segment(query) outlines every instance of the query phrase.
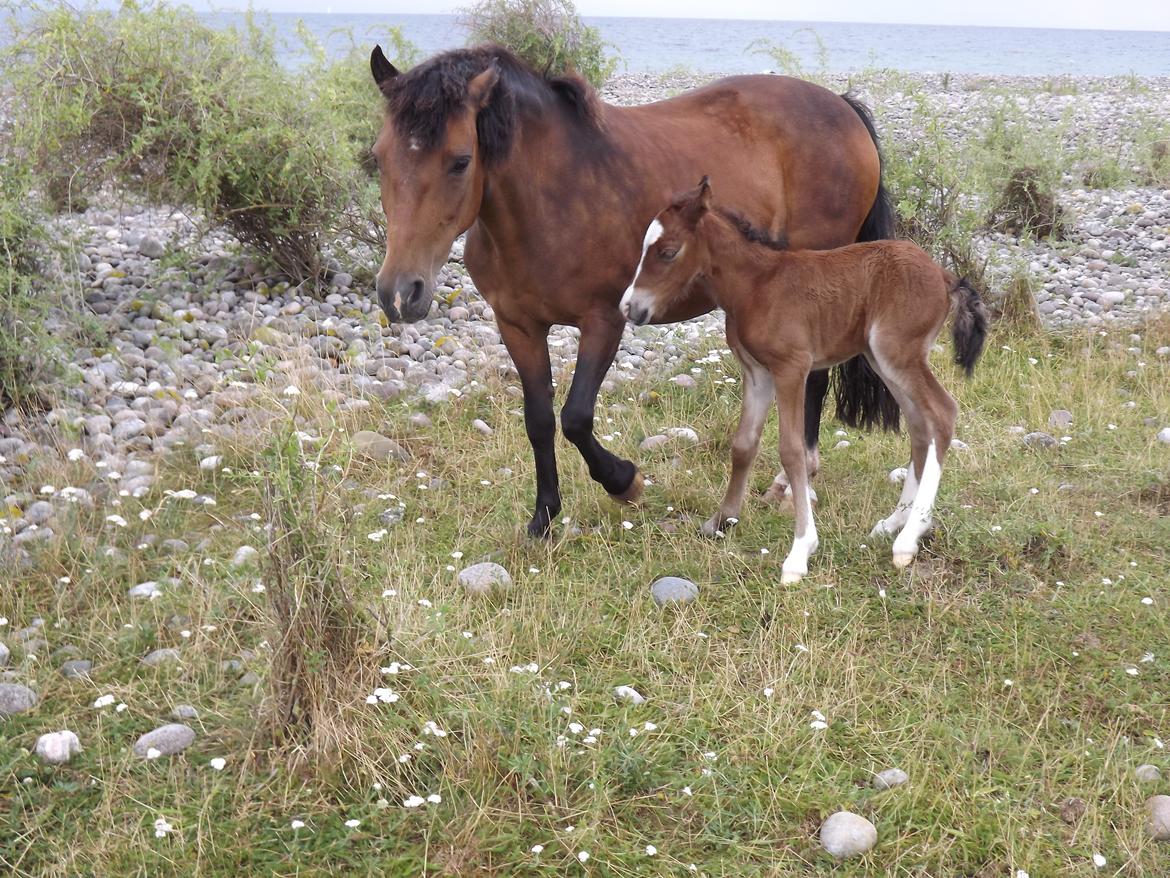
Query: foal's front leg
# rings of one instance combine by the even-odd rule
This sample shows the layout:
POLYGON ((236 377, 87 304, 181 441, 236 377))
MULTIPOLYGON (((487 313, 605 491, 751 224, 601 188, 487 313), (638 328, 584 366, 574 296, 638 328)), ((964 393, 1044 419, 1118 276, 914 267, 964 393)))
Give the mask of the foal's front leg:
POLYGON ((819 544, 813 515, 805 446, 802 434, 805 380, 811 362, 810 358, 804 363, 789 362, 773 369, 773 374, 780 424, 779 446, 781 461, 790 480, 794 505, 795 520, 793 545, 783 564, 781 582, 787 584, 798 582, 808 571, 808 560, 819 544))
POLYGON ((773 379, 769 371, 737 347, 736 352, 742 365, 744 378, 741 415, 732 444, 731 455, 731 474, 725 494, 716 513, 702 525, 701 531, 704 536, 714 536, 721 532, 728 523, 734 523, 740 514, 751 469, 758 452, 763 427, 774 396, 773 379))

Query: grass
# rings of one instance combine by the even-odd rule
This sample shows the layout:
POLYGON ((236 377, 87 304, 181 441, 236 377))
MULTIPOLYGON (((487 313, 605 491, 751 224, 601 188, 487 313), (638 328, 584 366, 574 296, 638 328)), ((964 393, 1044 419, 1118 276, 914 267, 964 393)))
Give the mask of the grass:
MULTIPOLYGON (((1166 557, 1170 536, 1168 448, 1153 439, 1170 405, 1170 364, 1153 353, 1170 340, 1165 321, 1139 334, 995 339, 970 384, 939 365, 963 405, 958 434, 971 447, 948 458, 934 536, 906 575, 865 534, 897 499, 885 473, 907 457, 904 437, 850 434, 843 450, 827 424, 818 513, 822 547, 805 582, 777 585, 792 523, 754 500, 727 539, 709 543, 695 533, 720 496, 738 393, 730 356, 697 358, 697 390, 631 384, 603 400, 597 425, 611 447, 638 460, 655 482, 638 510, 611 506, 567 443, 558 445, 566 510, 578 530, 541 544, 518 535, 532 495, 530 456, 516 400, 499 384, 432 412, 433 429, 412 427, 402 402, 347 413, 315 390, 288 398, 276 371, 264 408, 279 415, 265 434, 218 441, 225 467, 201 471, 194 454, 170 458, 152 495, 111 508, 82 509, 0 595, 1 636, 22 662, 12 631, 41 615, 51 650, 70 643, 96 662, 92 680, 64 680, 45 656, 22 667, 43 700, 33 712, 0 721, 0 863, 10 875, 283 874, 658 875, 846 875, 1092 875, 1092 853, 1106 855, 1109 874, 1158 875, 1170 868, 1170 852, 1144 836, 1141 789, 1132 770, 1143 761, 1170 767, 1156 739, 1170 739, 1166 557), (301 696, 320 709, 316 736, 270 734, 290 665, 281 627, 290 593, 330 616, 349 640, 332 651, 302 618, 301 696), (880 843, 868 857, 836 866, 814 838, 822 819, 843 806, 873 819, 880 843), (140 762, 128 747, 182 702, 198 706, 197 741, 183 756, 140 762), (506 565, 516 582, 505 594, 473 600, 455 582, 455 569, 487 556, 506 565), (411 449, 413 464, 377 464, 354 457, 345 436, 361 428, 381 429, 411 449), (647 585, 660 574, 689 575, 702 587, 698 602, 675 612, 655 608, 647 585), (67 767, 46 768, 28 753, 41 732, 73 729, 85 750, 67 767), (1045 429, 1051 408, 1074 412, 1070 441, 1048 452, 1027 451, 1010 428, 1045 429), (639 440, 670 425, 694 425, 704 441, 642 455, 639 440), (128 587, 172 575, 181 582, 155 601, 130 602, 128 587), (880 794, 869 787, 873 773, 893 765, 909 771, 910 785, 880 794), (182 649, 179 666, 143 668, 138 658, 164 645, 182 649), (380 513, 401 499, 405 517, 376 542, 380 513), (628 683, 648 697, 644 706, 615 704, 611 690, 628 683), (149 537, 187 539, 193 552, 166 556, 149 537), (261 548, 258 566, 230 565, 239 545, 261 548), (366 705, 374 685, 394 688, 398 703, 366 705), (187 488, 216 499, 214 507, 162 492, 187 488), (1080 798, 1085 815, 1065 824, 1061 804, 1080 798), (339 608, 323 581, 343 587, 350 605, 339 608), (404 798, 434 794, 442 801, 406 809, 404 798), (90 706, 107 692, 126 710, 90 706), (469 427, 477 416, 496 427, 489 437, 469 427), (377 673, 393 661, 412 665, 395 676, 377 673), (826 715, 827 730, 809 728, 812 710, 826 715), (160 816, 173 830, 155 837, 160 816)), ((86 484, 94 470, 85 460, 34 473, 29 485, 86 484)), ((773 423, 753 483, 762 492, 777 466, 773 423)))

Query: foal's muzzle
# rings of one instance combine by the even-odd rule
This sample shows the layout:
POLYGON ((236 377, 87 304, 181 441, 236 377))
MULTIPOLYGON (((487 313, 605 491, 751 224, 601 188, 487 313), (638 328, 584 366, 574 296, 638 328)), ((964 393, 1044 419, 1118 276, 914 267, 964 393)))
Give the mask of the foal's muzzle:
POLYGON ((651 315, 649 309, 630 302, 627 306, 627 317, 630 322, 637 326, 643 326, 649 323, 651 315))
POLYGON ((426 316, 429 312, 433 296, 422 276, 415 274, 400 274, 384 284, 380 277, 375 284, 380 306, 390 321, 416 322, 426 316))

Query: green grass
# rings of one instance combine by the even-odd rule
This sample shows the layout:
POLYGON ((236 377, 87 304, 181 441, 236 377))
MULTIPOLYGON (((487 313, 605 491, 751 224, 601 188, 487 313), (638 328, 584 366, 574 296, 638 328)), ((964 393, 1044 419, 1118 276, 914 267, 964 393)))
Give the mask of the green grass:
MULTIPOLYGON (((0 723, 0 864, 15 875, 566 875, 752 875, 1092 875, 1095 851, 1109 859, 1103 874, 1156 875, 1170 871, 1170 850, 1144 836, 1142 802, 1159 788, 1137 786, 1132 769, 1144 761, 1170 767, 1155 738, 1170 739, 1166 550, 1170 542, 1170 448, 1153 439, 1170 409, 1170 364, 1153 350, 1170 342, 1165 322, 1140 333, 993 340, 972 382, 961 383, 939 353, 940 374, 962 403, 958 435, 971 446, 948 457, 933 538, 905 574, 866 533, 897 499, 886 473, 907 458, 905 437, 850 434, 843 450, 827 421, 817 511, 822 547, 800 585, 778 585, 792 523, 757 500, 778 466, 772 422, 741 524, 720 542, 695 534, 720 497, 738 398, 734 360, 700 361, 697 390, 631 385, 602 400, 597 427, 612 449, 637 459, 654 482, 638 510, 611 505, 569 445, 557 440, 566 513, 580 532, 540 544, 519 536, 532 494, 530 457, 517 401, 499 385, 432 412, 433 430, 411 427, 403 403, 343 414, 308 388, 293 402, 274 378, 268 408, 281 413, 268 435, 221 445, 228 469, 208 474, 191 458, 173 457, 152 496, 85 511, 0 595, 1 637, 16 649, 10 632, 41 614, 52 648, 71 642, 97 664, 91 681, 65 681, 46 658, 22 670, 43 698, 36 710, 0 723), (317 727, 272 738, 270 670, 283 642, 268 601, 293 591, 329 610, 353 642, 330 641, 312 627, 290 646, 303 660, 317 727), (880 843, 867 858, 836 865, 815 840, 823 817, 844 806, 875 821, 880 843), (128 747, 184 701, 200 708, 197 743, 182 756, 144 763, 128 747), (505 594, 472 600, 454 582, 454 570, 488 555, 506 565, 516 582, 505 594), (344 436, 371 427, 399 439, 416 457, 409 467, 353 458, 344 436), (86 749, 68 767, 46 768, 28 753, 40 732, 72 728, 86 749), (656 609, 647 585, 660 574, 690 575, 702 587, 699 601, 677 612, 656 609), (1071 441, 1048 452, 1027 451, 1010 428, 1045 429, 1051 408, 1072 411, 1071 441), (265 524, 284 542, 278 565, 238 570, 228 563, 241 544, 266 549, 265 524), (694 426, 703 442, 640 454, 639 439, 671 425, 694 426), (183 583, 155 602, 130 603, 128 587, 171 575, 183 583), (148 534, 210 544, 178 558, 139 546, 148 534), (143 669, 137 659, 162 645, 182 648, 180 667, 143 669), (379 512, 397 502, 378 493, 404 498, 405 519, 375 543, 379 512), (893 765, 910 772, 909 786, 877 793, 871 774, 893 765), (261 682, 246 687, 220 665, 244 651, 261 682), (649 698, 641 707, 615 704, 612 687, 630 683, 649 698), (370 707, 364 700, 375 685, 393 686, 401 700, 370 707), (187 487, 217 498, 215 507, 163 495, 187 487), (1079 822, 1065 824, 1059 806, 1074 796, 1086 804, 1079 822), (435 793, 442 803, 404 809, 404 797, 435 793), (321 437, 302 452, 298 451, 293 428, 321 437), (415 667, 393 677, 377 673, 393 660, 415 667), (108 692, 128 709, 90 707, 108 692), (471 430, 477 416, 496 427, 491 437, 471 430), (826 715, 828 730, 810 729, 811 710, 826 715), (154 837, 159 816, 174 826, 166 838, 154 837), (429 720, 447 735, 422 734, 429 720)), ((30 484, 84 484, 92 473, 85 461, 33 474, 30 484)))

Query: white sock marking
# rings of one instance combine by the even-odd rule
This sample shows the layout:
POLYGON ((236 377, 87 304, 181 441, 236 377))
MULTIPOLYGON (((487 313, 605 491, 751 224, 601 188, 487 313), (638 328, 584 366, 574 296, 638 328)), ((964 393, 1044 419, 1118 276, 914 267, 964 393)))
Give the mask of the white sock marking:
POLYGON ((791 549, 783 564, 781 581, 783 585, 798 582, 808 571, 808 561, 811 554, 815 552, 819 545, 819 541, 813 517, 810 492, 807 485, 802 500, 807 519, 807 528, 803 535, 795 536, 791 549))
POLYGON ((895 540, 893 547, 894 563, 898 566, 907 566, 917 552, 919 539, 931 528, 933 507, 941 479, 941 465, 933 439, 928 448, 923 468, 922 478, 914 497, 907 522, 895 540))
POLYGON ((906 524, 911 511, 911 507, 917 491, 917 481, 912 460, 904 480, 899 500, 894 510, 889 517, 878 522, 871 531, 870 535, 876 537, 894 535, 906 524))

